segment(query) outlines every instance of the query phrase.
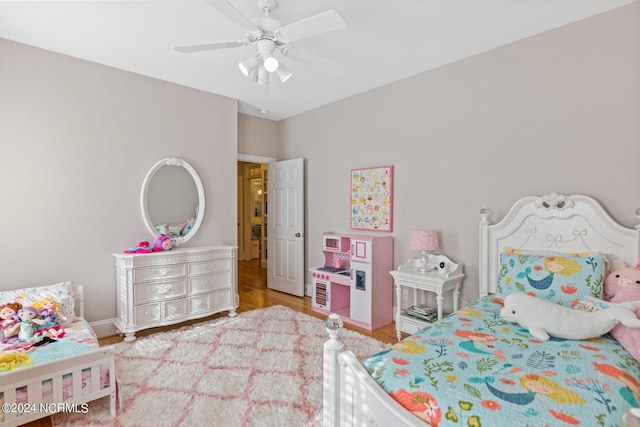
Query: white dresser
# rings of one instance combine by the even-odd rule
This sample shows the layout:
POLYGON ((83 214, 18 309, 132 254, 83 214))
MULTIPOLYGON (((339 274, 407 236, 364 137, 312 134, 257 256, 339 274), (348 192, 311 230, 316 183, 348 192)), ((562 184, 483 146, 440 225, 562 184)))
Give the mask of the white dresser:
POLYGON ((179 248, 168 251, 145 254, 133 254, 115 253, 117 292, 117 317, 114 322, 117 329, 124 334, 126 342, 134 341, 136 331, 159 326, 169 325, 214 314, 228 309, 230 317, 234 317, 238 306, 237 283, 237 247, 223 245, 218 246, 179 248))

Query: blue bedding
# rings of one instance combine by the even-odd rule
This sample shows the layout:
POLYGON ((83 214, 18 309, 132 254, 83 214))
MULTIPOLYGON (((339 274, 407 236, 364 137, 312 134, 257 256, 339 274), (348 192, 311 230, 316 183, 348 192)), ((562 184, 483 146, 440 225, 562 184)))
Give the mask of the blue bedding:
POLYGON ((560 426, 564 425, 605 426, 622 425, 622 415, 631 407, 640 406, 640 365, 609 335, 596 339, 581 341, 554 339, 544 342, 537 340, 517 324, 504 321, 499 315, 501 306, 493 297, 487 296, 409 337, 394 346, 365 360, 363 364, 370 374, 391 396, 417 416, 435 426, 560 426))

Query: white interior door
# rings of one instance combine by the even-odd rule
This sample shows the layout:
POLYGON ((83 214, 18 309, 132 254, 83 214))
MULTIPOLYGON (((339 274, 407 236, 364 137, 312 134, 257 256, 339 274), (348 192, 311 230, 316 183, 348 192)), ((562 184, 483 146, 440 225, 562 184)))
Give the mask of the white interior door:
POLYGON ((268 275, 267 284, 268 288, 299 296, 304 296, 304 164, 303 159, 293 159, 269 164, 268 217, 268 275))

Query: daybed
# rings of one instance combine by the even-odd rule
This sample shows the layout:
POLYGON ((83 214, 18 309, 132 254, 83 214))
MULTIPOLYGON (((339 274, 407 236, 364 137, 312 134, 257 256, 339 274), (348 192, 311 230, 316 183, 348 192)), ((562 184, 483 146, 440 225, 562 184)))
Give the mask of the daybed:
POLYGON ((390 349, 360 362, 339 340, 340 321, 330 316, 326 326, 331 338, 325 343, 323 426, 468 426, 622 425, 623 416, 629 408, 640 406, 640 364, 610 335, 584 341, 555 339, 538 341, 525 329, 500 317, 500 301, 511 292, 529 292, 558 304, 569 306, 602 295, 602 284, 607 271, 602 265, 637 264, 640 251, 640 226, 632 229, 618 225, 594 199, 582 195, 567 196, 551 194, 540 197, 527 197, 516 202, 501 221, 490 225, 488 208, 481 209, 480 234, 479 289, 480 299, 396 344, 390 349), (564 276, 552 268, 545 272, 545 261, 548 257, 557 262, 562 258, 569 258, 581 267, 572 269, 575 274, 564 276))
POLYGON ((116 415, 116 377, 114 361, 114 350, 112 346, 100 347, 96 335, 83 317, 83 288, 68 281, 47 286, 0 292, 0 306, 17 301, 23 306, 32 306, 48 298, 53 298, 58 304, 56 312, 60 327, 49 329, 45 334, 49 340, 37 336, 28 341, 12 337, 0 342, 0 368, 0 402, 2 406, 0 413, 0 426, 16 426, 63 411, 84 412, 88 411, 87 402, 110 395, 111 417, 116 415), (42 345, 32 346, 38 342, 47 342, 42 345))

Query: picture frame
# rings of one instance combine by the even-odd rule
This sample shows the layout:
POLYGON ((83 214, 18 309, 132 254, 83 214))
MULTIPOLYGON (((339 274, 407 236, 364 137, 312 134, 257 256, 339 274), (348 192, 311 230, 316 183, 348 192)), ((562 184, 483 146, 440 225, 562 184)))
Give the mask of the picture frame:
POLYGON ((393 166, 379 166, 375 167, 351 169, 350 207, 350 229, 355 230, 360 230, 384 232, 393 232, 393 166))

